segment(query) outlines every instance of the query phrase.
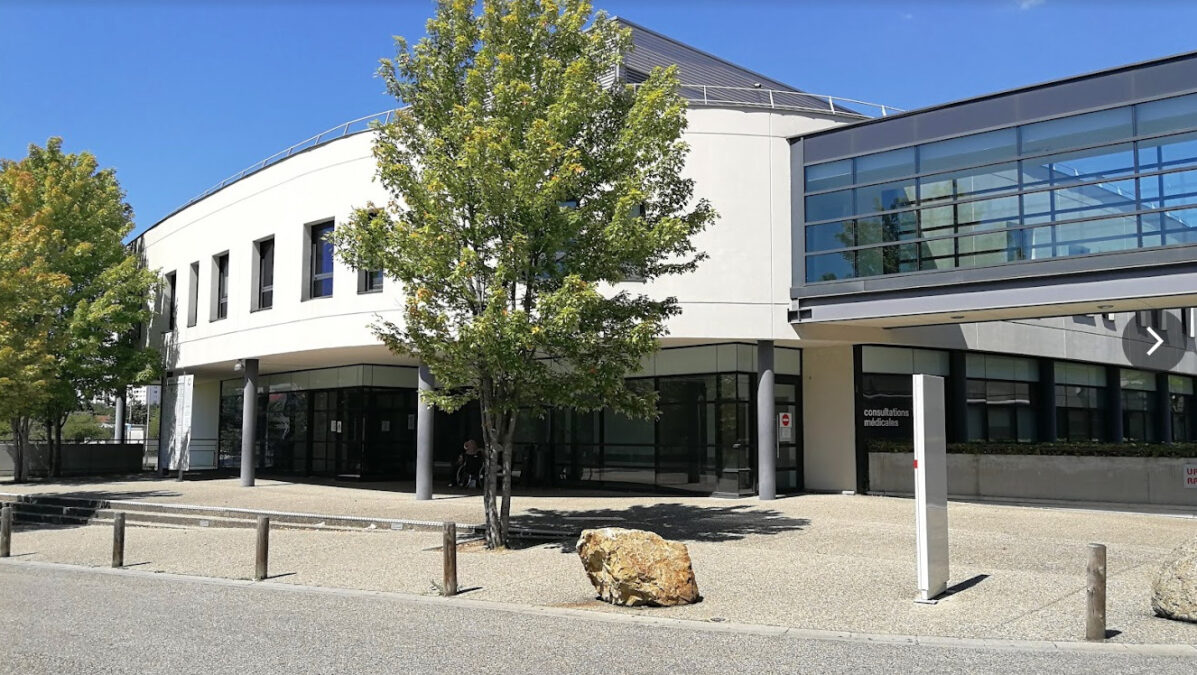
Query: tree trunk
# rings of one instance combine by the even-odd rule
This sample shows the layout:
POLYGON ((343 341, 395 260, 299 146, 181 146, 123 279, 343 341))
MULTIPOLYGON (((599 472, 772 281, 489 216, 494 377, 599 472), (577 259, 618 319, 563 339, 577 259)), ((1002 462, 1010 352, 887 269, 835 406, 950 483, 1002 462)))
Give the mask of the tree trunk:
POLYGON ((55 425, 54 441, 52 445, 51 466, 51 476, 55 478, 59 478, 61 474, 62 442, 63 444, 62 433, 65 423, 65 417, 59 419, 55 425))
POLYGON ((514 453, 513 442, 515 427, 517 417, 514 413, 505 417, 506 426, 502 433, 504 451, 503 458, 503 471, 502 498, 500 516, 500 529, 503 545, 508 546, 510 542, 510 515, 513 457, 514 453))
POLYGON ((499 516, 496 506, 497 471, 498 467, 497 456, 499 450, 496 419, 489 392, 484 384, 480 399, 485 452, 486 469, 483 485, 483 496, 486 521, 486 544, 488 549, 502 548, 505 544, 500 527, 499 516))
POLYGON ((23 483, 26 479, 25 464, 25 459, 27 452, 30 423, 28 418, 16 417, 11 420, 11 426, 13 434, 13 444, 10 454, 13 461, 13 483, 23 483))

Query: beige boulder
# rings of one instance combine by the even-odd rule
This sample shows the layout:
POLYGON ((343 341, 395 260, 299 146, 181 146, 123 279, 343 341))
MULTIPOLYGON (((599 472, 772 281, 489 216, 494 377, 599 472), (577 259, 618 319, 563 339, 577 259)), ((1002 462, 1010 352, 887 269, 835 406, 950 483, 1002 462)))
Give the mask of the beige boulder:
POLYGON ((1156 614, 1166 618, 1197 622, 1197 537, 1175 549, 1164 562, 1152 586, 1151 605, 1156 614))
POLYGON ((681 542, 669 541, 652 532, 619 528, 583 530, 577 544, 577 550, 587 574, 600 599, 615 604, 630 606, 650 605, 655 606, 670 606, 694 603, 700 599, 687 548, 681 542))

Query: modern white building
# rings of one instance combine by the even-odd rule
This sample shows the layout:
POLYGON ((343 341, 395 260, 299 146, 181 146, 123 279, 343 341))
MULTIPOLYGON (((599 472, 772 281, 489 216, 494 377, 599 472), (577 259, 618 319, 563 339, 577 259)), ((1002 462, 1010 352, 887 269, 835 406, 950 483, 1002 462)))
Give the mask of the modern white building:
MULTIPOLYGON (((1180 69, 1191 76, 1137 97, 1120 88, 1109 102, 1078 98, 1075 85, 1056 83, 966 102, 912 113, 806 93, 627 22, 637 47, 618 75, 634 83, 654 66, 678 63, 689 109, 687 173, 720 217, 696 242, 710 257, 695 274, 653 282, 647 293, 677 296, 682 309, 656 355, 636 374, 660 392, 660 418, 640 422, 605 412, 530 414, 520 425, 517 464, 527 481, 567 486, 589 484, 735 494, 868 489, 867 452, 877 444, 909 442, 910 373, 936 373, 948 379, 952 441, 1193 440, 1193 324, 1184 308, 1195 302, 1173 287, 1153 293, 1141 280, 1161 261, 1182 265, 1193 259, 1185 211, 1171 209, 1181 145, 1146 145, 1134 127, 1109 129, 1096 124, 1036 131, 1036 121, 1100 109, 1130 109, 1197 90, 1197 56, 1135 67, 1180 69), (1155 195, 1147 194, 1143 166, 1156 147, 1155 195), (1103 219, 1098 234, 1067 234, 1088 228, 1084 219, 1103 219), (1173 240, 1144 241, 1148 231, 1177 233, 1173 240), (1167 344, 1144 357, 1154 342, 1154 325, 1167 344), (1047 139, 1032 151, 1025 138, 1047 139)), ((166 355, 162 466, 195 470, 240 468, 246 373, 257 392, 256 463, 258 472, 370 479, 415 477, 419 437, 440 467, 448 464, 467 437, 479 437, 477 412, 420 414, 420 363, 391 354, 369 330, 377 317, 401 323, 402 289, 392 280, 341 265, 322 238, 358 206, 388 199, 376 180, 367 121, 386 114, 343 125, 261 162, 180 208, 142 234, 137 243, 147 263, 166 278, 148 339, 166 355)), ((1197 128, 1185 98, 1161 135, 1197 128)))

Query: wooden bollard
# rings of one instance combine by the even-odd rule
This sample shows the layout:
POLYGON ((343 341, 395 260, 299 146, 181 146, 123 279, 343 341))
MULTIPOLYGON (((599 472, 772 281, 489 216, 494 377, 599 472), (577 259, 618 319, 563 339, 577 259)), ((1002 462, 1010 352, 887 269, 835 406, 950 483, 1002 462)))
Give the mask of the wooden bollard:
POLYGON ((112 568, 119 568, 124 566, 125 530, 126 515, 123 512, 114 514, 113 546, 112 559, 112 568))
POLYGON ((256 553, 255 580, 258 581, 264 580, 268 575, 269 533, 269 518, 265 516, 259 516, 257 520, 257 538, 256 553))
POLYGON ((456 595, 458 591, 457 568, 457 547, 456 524, 452 522, 445 522, 443 526, 443 572, 442 595, 447 596, 456 595))
POLYGON ((11 506, 4 506, 0 511, 0 557, 6 558, 11 556, 11 539, 13 515, 11 506))
POLYGON ((1086 611, 1086 639, 1092 641, 1102 641, 1106 639, 1106 580, 1107 576, 1106 559, 1106 548, 1103 544, 1089 543, 1088 550, 1086 593, 1087 604, 1086 611))

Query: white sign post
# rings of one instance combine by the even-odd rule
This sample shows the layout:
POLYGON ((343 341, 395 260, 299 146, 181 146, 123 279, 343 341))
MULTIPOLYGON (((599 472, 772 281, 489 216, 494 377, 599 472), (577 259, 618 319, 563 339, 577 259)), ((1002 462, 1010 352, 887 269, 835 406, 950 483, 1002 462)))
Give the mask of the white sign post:
POLYGON ((945 407, 944 382, 942 377, 917 374, 913 376, 913 404, 914 460, 918 594, 916 602, 933 603, 935 598, 946 590, 949 573, 945 407))

